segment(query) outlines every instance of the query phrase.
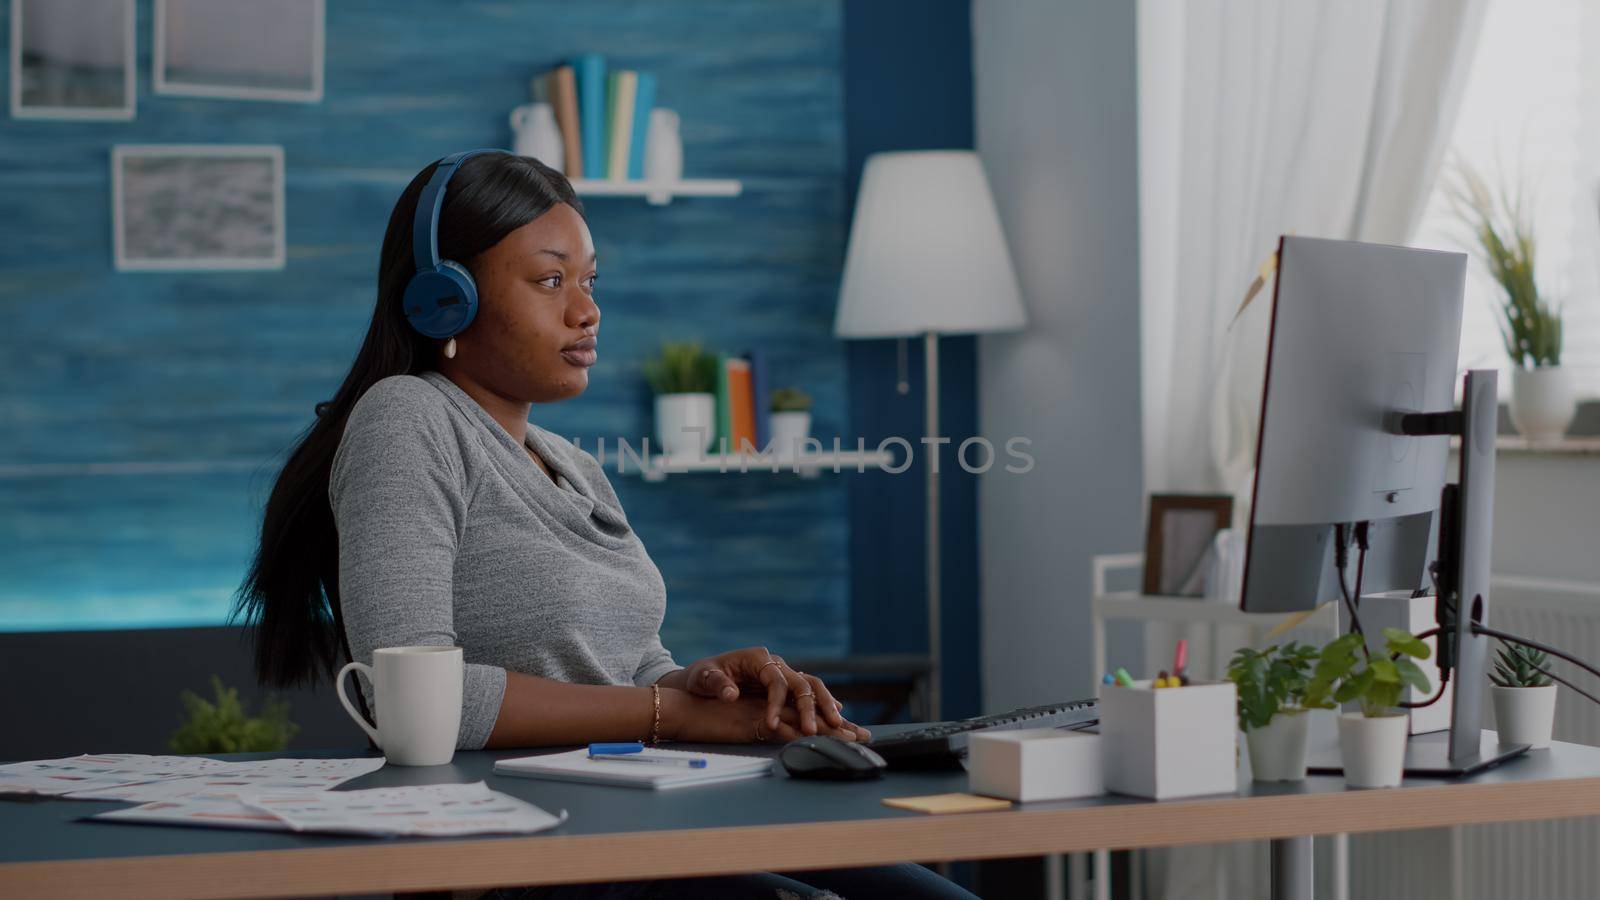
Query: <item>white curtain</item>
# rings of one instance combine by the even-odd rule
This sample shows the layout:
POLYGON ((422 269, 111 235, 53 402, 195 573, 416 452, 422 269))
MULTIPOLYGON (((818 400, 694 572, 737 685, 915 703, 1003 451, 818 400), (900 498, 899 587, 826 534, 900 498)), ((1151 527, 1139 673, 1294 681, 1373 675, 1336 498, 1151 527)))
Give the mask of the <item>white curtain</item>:
POLYGON ((1140 0, 1141 266, 1146 483, 1152 491, 1238 491, 1251 467, 1265 348, 1267 293, 1235 323, 1234 315, 1248 285, 1283 233, 1404 244, 1419 220, 1451 131, 1485 6, 1484 0, 1140 0))
MULTIPOLYGON (((1487 0, 1139 0, 1142 395, 1147 490, 1234 493, 1237 524, 1247 513, 1265 354, 1271 281, 1253 305, 1235 318, 1245 291, 1283 233, 1404 244, 1418 223, 1448 142, 1487 0)), ((1264 848, 1238 846, 1152 852, 1145 867, 1147 894, 1159 897, 1243 897, 1264 895, 1264 848)), ((1175 634, 1146 634, 1152 653, 1169 653, 1175 634)), ((1206 668, 1221 667, 1232 648, 1223 646, 1216 660, 1196 660, 1206 668)))

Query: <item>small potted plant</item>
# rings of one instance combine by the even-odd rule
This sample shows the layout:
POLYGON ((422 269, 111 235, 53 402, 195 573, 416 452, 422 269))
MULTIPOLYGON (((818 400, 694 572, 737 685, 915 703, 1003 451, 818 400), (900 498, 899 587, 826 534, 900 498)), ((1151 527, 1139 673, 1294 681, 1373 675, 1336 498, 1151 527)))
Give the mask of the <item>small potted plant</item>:
POLYGON ((676 343, 663 343, 658 357, 646 362, 643 367, 644 375, 655 394, 654 412, 656 439, 668 457, 700 457, 715 438, 715 396, 718 362, 716 356, 692 342, 676 343))
POLYGON ((1248 648, 1239 649, 1230 662, 1226 676, 1238 687, 1237 711, 1239 727, 1246 734, 1253 777, 1259 781, 1304 781, 1307 765, 1308 716, 1303 702, 1312 666, 1319 656, 1316 648, 1291 641, 1282 647, 1272 646, 1259 651, 1248 648))
POLYGON ((1503 185, 1492 191, 1482 176, 1469 166, 1461 165, 1452 198, 1457 215, 1464 221, 1499 292, 1500 329, 1513 367, 1509 411, 1518 432, 1531 441, 1553 441, 1563 438, 1577 410, 1574 373, 1561 365, 1563 326, 1561 311, 1540 290, 1535 278, 1535 236, 1520 188, 1513 192, 1503 185))
POLYGON ((770 440, 775 445, 779 456, 788 457, 798 455, 803 444, 810 435, 812 398, 798 387, 789 386, 775 389, 770 396, 770 440))
POLYGON ((179 696, 187 715, 169 739, 168 748, 179 754, 197 754, 247 752, 282 752, 299 728, 289 720, 287 702, 270 699, 264 702, 261 715, 252 717, 238 696, 237 689, 225 686, 218 676, 212 674, 211 681, 214 701, 208 701, 186 689, 179 696))
POLYGON ((1505 743, 1525 743, 1536 749, 1548 748, 1552 736, 1557 686, 1540 670, 1548 670, 1549 663, 1547 655, 1541 651, 1503 642, 1490 677, 1494 684, 1493 697, 1499 739, 1505 743))
POLYGON ((1331 708, 1354 700, 1360 711, 1340 714, 1338 721, 1340 746, 1346 784, 1353 787, 1397 787, 1401 781, 1409 717, 1398 705, 1407 684, 1425 694, 1431 691, 1428 677, 1412 660, 1429 658, 1431 651, 1427 644, 1403 629, 1384 628, 1385 652, 1370 654, 1362 634, 1345 634, 1328 643, 1321 652, 1302 701, 1306 708, 1331 708))

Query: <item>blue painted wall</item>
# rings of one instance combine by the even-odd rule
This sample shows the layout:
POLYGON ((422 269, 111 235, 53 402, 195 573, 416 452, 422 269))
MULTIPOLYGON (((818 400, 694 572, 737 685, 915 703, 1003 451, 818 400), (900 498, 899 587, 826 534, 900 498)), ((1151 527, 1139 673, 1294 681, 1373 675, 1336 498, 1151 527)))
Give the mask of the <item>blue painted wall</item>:
MULTIPOLYGON (((866 157, 875 152, 929 149, 970 149, 974 147, 970 0, 922 0, 913 18, 897 3, 847 2, 844 21, 847 188, 851 207, 866 157)), ((868 474, 851 480, 851 645, 856 652, 922 653, 927 649, 925 461, 930 457, 918 447, 918 464, 902 475, 868 474)), ((953 449, 977 431, 975 338, 958 336, 940 338, 940 432, 952 439, 940 455, 941 491, 943 716, 962 717, 978 713, 981 700, 976 477, 957 465, 953 449)), ((924 431, 924 364, 920 339, 908 342, 909 394, 899 395, 896 340, 851 341, 847 346, 851 427, 873 444, 887 435, 904 435, 915 444, 924 431)))
MULTIPOLYGON (((719 0, 439 3, 428 0, 337 0, 328 4, 325 101, 309 105, 175 98, 149 92, 151 2, 138 0, 138 118, 128 123, 0 122, 0 417, 0 629, 217 623, 242 575, 278 459, 343 376, 371 314, 378 248, 393 199, 421 165, 453 149, 508 144, 506 114, 526 97, 528 77, 580 51, 604 52, 617 64, 657 72, 662 103, 682 112, 688 174, 744 179, 744 197, 679 201, 660 209, 635 200, 591 200, 587 213, 602 261, 605 352, 582 399, 534 411, 539 422, 568 436, 645 435, 650 414, 637 363, 664 337, 695 337, 721 349, 766 348, 777 384, 800 383, 813 394, 818 435, 851 434, 846 397, 846 350, 829 335, 847 220, 840 0, 719 0), (117 273, 111 267, 108 155, 114 143, 281 143, 287 160, 288 262, 280 272, 159 274, 117 273), (448 25, 430 18, 448 6, 448 25)), ((808 481, 770 476, 672 478, 657 486, 613 477, 632 520, 666 576, 670 599, 665 639, 680 658, 758 641, 798 654, 843 652, 850 646, 851 526, 845 477, 808 481)))

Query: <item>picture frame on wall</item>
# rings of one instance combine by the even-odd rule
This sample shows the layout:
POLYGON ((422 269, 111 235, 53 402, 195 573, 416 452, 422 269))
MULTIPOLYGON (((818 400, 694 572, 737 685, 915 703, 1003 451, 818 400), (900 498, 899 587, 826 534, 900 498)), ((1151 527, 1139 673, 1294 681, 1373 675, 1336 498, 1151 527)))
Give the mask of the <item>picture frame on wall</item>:
POLYGON ((325 57, 325 0, 156 0, 152 55, 153 90, 158 94, 212 98, 314 103, 322 101, 325 57))
POLYGON ((132 120, 136 111, 135 0, 12 0, 10 11, 10 114, 17 119, 93 120, 132 120))
POLYGON ((184 145, 114 145, 111 164, 114 265, 118 271, 176 271, 263 270, 284 268, 286 252, 283 148, 279 145, 188 144, 184 145))
POLYGON ((1217 533, 1230 527, 1233 513, 1232 495, 1155 494, 1151 496, 1146 540, 1143 591, 1147 595, 1203 597, 1205 586, 1205 567, 1210 549, 1217 533))

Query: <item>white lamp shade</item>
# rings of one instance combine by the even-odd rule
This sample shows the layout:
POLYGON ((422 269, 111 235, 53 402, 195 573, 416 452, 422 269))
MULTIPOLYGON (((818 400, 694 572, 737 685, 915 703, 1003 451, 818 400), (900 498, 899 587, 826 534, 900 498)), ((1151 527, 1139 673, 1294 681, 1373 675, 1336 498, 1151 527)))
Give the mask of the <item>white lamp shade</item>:
POLYGON ((927 333, 964 334, 1021 329, 1027 321, 1012 263, 980 158, 974 151, 921 151, 874 154, 865 163, 850 237, 834 327, 836 336, 848 338, 904 337, 927 333))

